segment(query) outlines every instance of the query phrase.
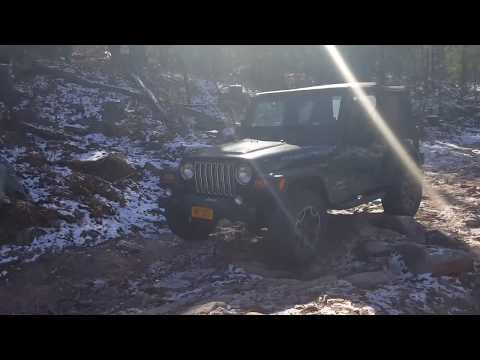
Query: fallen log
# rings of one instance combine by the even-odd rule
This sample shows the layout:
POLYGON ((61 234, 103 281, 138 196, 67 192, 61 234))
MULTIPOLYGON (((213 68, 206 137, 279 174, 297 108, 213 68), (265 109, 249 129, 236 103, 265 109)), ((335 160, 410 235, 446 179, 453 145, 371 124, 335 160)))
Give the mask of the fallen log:
POLYGON ((177 111, 193 117, 194 117, 198 128, 205 130, 217 130, 226 126, 223 120, 219 118, 193 109, 183 105, 179 105, 177 108, 177 111))
POLYGON ((167 115, 165 110, 151 90, 147 88, 141 79, 136 74, 131 74, 136 83, 142 88, 143 93, 134 91, 120 87, 105 84, 88 80, 74 74, 58 69, 53 68, 36 63, 34 63, 31 68, 37 73, 48 75, 61 78, 73 83, 86 87, 95 88, 115 92, 136 98, 141 101, 146 101, 153 105, 153 111, 159 116, 160 120, 166 124, 167 115))
POLYGON ((31 133, 40 137, 46 140, 55 140, 59 141, 72 140, 72 137, 66 134, 62 130, 56 131, 46 128, 39 127, 24 121, 17 125, 25 132, 31 133))
MULTIPOLYGON (((70 82, 83 86, 91 88, 95 88, 115 92, 136 98, 142 101, 146 101, 152 105, 152 110, 158 115, 159 119, 169 128, 166 119, 168 118, 166 109, 154 94, 145 84, 139 76, 131 73, 131 77, 142 90, 144 92, 137 92, 124 88, 88 80, 72 73, 50 67, 36 63, 34 63, 31 68, 37 73, 65 79, 70 82)), ((196 104, 170 104, 180 111, 204 120, 211 120, 218 122, 219 119, 191 108, 197 106, 196 104)), ((46 136, 51 138, 64 135, 50 133, 41 129, 36 128, 30 125, 26 125, 34 132, 42 136, 46 136)), ((199 107, 208 106, 207 104, 198 104, 199 107)), ((167 96, 168 94, 164 92, 167 96)))
POLYGON ((53 68, 36 63, 32 64, 32 69, 34 72, 52 76, 62 78, 69 81, 85 87, 102 89, 105 90, 120 93, 129 96, 140 98, 144 98, 144 94, 137 92, 124 88, 88 80, 72 73, 67 72, 63 70, 53 68))
MULTIPOLYGON (((157 85, 159 84, 156 84, 156 80, 152 81, 152 79, 146 79, 146 75, 142 81, 146 88, 151 89, 153 88, 152 93, 155 91, 156 96, 159 102, 165 104, 169 104, 171 103, 170 94, 165 90, 158 86, 157 85)), ((168 88, 168 86, 165 87, 168 88)))
POLYGON ((146 87, 146 86, 142 80, 139 76, 135 74, 131 74, 131 76, 136 82, 143 90, 150 101, 162 116, 164 120, 166 117, 166 111, 163 107, 150 89, 146 87))

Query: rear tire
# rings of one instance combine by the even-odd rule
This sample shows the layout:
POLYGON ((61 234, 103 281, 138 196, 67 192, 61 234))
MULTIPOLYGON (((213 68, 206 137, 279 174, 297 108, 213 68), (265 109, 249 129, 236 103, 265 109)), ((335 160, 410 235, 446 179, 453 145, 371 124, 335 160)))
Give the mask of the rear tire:
POLYGON ((415 216, 419 208, 422 198, 422 185, 411 176, 403 176, 390 188, 382 199, 382 203, 385 213, 393 215, 408 216, 415 216))
POLYGON ((174 234, 186 241, 199 241, 206 240, 212 232, 214 228, 214 224, 197 222, 192 222, 191 217, 186 213, 179 210, 172 206, 167 206, 165 210, 166 210, 165 215, 169 227, 174 234))
POLYGON ((267 232, 262 240, 262 256, 266 262, 276 267, 285 268, 301 268, 306 267, 312 263, 318 255, 319 247, 325 235, 326 221, 326 210, 318 195, 313 192, 308 190, 298 189, 290 194, 287 199, 285 206, 286 210, 281 208, 276 209, 270 218, 267 232))

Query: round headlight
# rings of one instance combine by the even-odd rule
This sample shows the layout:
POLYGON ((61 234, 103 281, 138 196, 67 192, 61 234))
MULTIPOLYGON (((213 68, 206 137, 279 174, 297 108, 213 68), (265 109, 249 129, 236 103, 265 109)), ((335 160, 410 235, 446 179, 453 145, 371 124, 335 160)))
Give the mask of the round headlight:
POLYGON ((183 164, 180 169, 180 173, 183 179, 185 180, 189 180, 193 178, 194 174, 194 167, 192 163, 191 162, 187 162, 183 164))
POLYGON ((252 169, 250 166, 246 165, 240 165, 237 169, 237 180, 240 184, 244 185, 248 184, 251 180, 253 175, 252 169))

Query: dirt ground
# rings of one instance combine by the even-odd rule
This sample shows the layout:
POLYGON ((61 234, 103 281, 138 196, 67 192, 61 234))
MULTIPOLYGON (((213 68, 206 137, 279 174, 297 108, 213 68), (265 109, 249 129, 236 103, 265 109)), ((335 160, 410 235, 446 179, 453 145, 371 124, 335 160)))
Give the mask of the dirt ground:
POLYGON ((407 271, 399 271, 388 279, 375 281, 370 286, 354 285, 348 279, 351 274, 366 273, 369 281, 383 274, 391 274, 394 268, 404 266, 407 255, 393 252, 383 256, 366 256, 356 249, 366 241, 383 241, 390 244, 405 240, 405 234, 395 230, 371 225, 369 216, 381 217, 381 204, 374 202, 343 213, 332 214, 328 238, 330 248, 314 267, 302 273, 293 273, 271 269, 256 259, 254 244, 247 242, 226 244, 212 239, 204 242, 186 243, 175 237, 164 226, 157 237, 150 239, 139 236, 132 236, 90 247, 69 248, 58 254, 45 254, 33 262, 11 263, 0 268, 0 313, 9 314, 294 314, 470 314, 479 312, 480 298, 480 279, 477 269, 480 240, 480 169, 478 132, 473 132, 474 141, 445 139, 427 140, 423 147, 426 156, 425 177, 451 206, 448 211, 439 211, 428 197, 424 198, 416 219, 424 241, 412 240, 429 250, 448 249, 463 250, 475 259, 474 269, 455 276, 435 276, 407 271))

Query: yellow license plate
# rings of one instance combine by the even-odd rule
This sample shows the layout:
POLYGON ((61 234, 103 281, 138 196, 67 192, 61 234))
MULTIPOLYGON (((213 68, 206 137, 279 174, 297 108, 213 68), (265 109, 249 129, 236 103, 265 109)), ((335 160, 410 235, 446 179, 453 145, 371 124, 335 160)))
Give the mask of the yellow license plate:
POLYGON ((202 219, 207 220, 213 220, 213 209, 204 207, 193 206, 192 209, 192 218, 202 219))

